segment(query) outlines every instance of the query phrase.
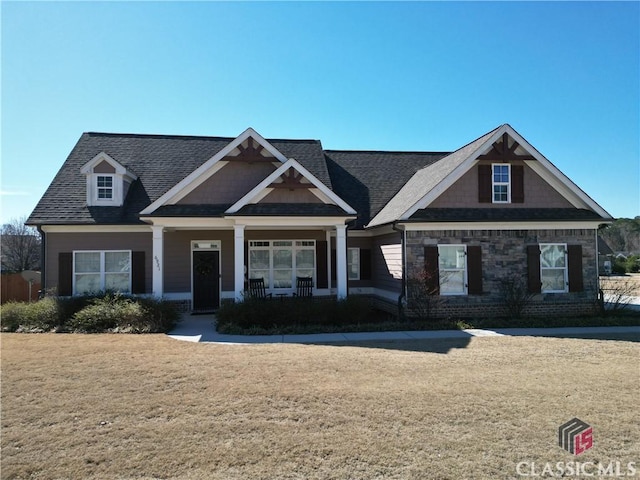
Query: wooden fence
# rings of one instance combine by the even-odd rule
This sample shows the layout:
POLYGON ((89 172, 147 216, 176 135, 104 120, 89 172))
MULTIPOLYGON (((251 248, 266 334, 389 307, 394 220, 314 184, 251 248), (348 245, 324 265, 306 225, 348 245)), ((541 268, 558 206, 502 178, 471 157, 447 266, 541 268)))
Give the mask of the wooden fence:
MULTIPOLYGON (((24 279, 20 273, 13 273, 11 274, 2 274, 0 280, 0 303, 4 304, 9 301, 29 301, 29 283, 24 279)), ((33 282, 31 286, 31 300, 34 301, 38 299, 39 291, 41 288, 41 284, 33 282)))

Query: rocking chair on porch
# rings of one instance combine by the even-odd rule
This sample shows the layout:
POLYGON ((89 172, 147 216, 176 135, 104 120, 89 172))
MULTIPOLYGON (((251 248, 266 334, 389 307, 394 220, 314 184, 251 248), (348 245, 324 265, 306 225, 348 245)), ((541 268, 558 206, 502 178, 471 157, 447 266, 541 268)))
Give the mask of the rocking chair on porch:
POLYGON ((292 295, 296 297, 308 298, 312 297, 313 293, 313 279, 310 277, 297 277, 297 291, 292 295))
POLYGON ((264 278, 251 278, 248 280, 249 292, 249 298, 259 299, 263 300, 268 298, 272 298, 272 294, 270 293, 267 294, 265 289, 264 278))

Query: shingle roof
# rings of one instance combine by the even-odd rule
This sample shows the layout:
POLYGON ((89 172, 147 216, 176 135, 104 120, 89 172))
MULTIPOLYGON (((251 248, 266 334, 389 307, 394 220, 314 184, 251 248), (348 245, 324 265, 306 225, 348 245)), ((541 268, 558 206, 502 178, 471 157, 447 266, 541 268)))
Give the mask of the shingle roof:
POLYGON ((244 216, 344 216, 348 214, 341 208, 335 205, 320 203, 299 203, 295 204, 287 203, 260 203, 246 205, 233 215, 244 216))
MULTIPOLYGON (((232 142, 234 138, 93 133, 83 133, 28 220, 28 224, 140 224, 139 213, 232 142), (123 207, 87 207, 86 202, 86 178, 80 171, 82 166, 103 151, 139 178, 132 183, 123 207)), ((466 168, 466 162, 499 128, 512 128, 502 125, 452 153, 442 152, 405 152, 324 150, 319 140, 267 140, 287 158, 293 158, 359 213, 354 228, 382 225, 399 220, 420 206, 419 201, 437 186, 452 179, 456 170, 466 168)), ((603 218, 593 211, 574 209, 546 209, 490 208, 479 209, 424 209, 416 211, 411 217, 411 221, 581 220, 603 218)), ((236 215, 306 215, 311 216, 346 215, 345 211, 333 205, 317 204, 247 204, 236 215)), ((164 205, 155 211, 152 216, 222 216, 231 205, 164 205)))
POLYGON ((372 218, 370 226, 383 225, 400 219, 403 215, 408 210, 436 186, 440 183, 460 165, 490 137, 498 129, 494 129, 481 137, 455 151, 436 162, 426 166, 418 171, 404 184, 400 190, 379 213, 372 218))
POLYGON ((399 152, 377 151, 349 151, 327 150, 325 156, 335 192, 358 212, 358 218, 355 227, 360 228, 367 224, 393 197, 414 174, 425 166, 431 165, 448 154, 441 152, 399 152))
MULTIPOLYGON (((230 143, 234 138, 96 133, 84 133, 81 137, 29 218, 28 224, 88 224, 119 223, 132 224, 141 223, 137 214, 230 143), (79 170, 85 163, 101 152, 105 152, 139 177, 131 186, 123 207, 87 207, 86 202, 86 178, 79 170)), ((294 158, 331 189, 331 184, 321 144, 318 140, 267 140, 287 158, 294 158)))
POLYGON ((409 218, 409 222, 473 222, 528 221, 567 221, 596 220, 601 218, 598 214, 590 210, 571 208, 427 208, 418 210, 409 218))

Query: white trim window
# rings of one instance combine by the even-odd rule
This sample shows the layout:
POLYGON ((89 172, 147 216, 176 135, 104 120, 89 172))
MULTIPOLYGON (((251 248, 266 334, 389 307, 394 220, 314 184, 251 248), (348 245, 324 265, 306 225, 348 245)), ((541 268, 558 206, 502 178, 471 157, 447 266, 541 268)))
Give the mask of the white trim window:
POLYGON ((131 251, 124 250, 120 251, 73 251, 73 292, 78 295, 106 291, 115 291, 127 293, 131 291, 131 251))
POLYGON ((468 293, 467 278, 467 257, 465 245, 438 245, 438 264, 440 295, 464 295, 468 293))
POLYGON ((492 164, 492 199, 493 203, 511 203, 511 171, 510 164, 492 164))
POLYGON ((541 289, 542 293, 563 293, 568 291, 567 244, 555 243, 553 244, 540 244, 540 269, 541 289))
POLYGON ((360 248, 356 247, 350 247, 347 251, 347 262, 348 280, 360 280, 360 248))
POLYGON ((269 241, 249 241, 248 278, 264 278, 265 288, 277 290, 294 289, 296 277, 311 277, 315 280, 316 267, 315 262, 315 240, 273 240, 269 241))
POLYGON ((114 175, 107 175, 99 174, 95 176, 96 180, 96 202, 107 202, 111 203, 114 199, 114 175))

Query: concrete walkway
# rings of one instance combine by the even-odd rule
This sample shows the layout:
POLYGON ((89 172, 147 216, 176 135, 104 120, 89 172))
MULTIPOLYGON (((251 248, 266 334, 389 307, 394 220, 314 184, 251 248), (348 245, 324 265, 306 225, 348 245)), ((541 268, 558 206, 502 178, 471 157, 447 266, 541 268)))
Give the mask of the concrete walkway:
POLYGON ((490 330, 482 329, 419 331, 362 332, 354 333, 331 333, 292 335, 228 335, 215 332, 215 315, 200 315, 196 316, 185 314, 179 324, 168 334, 171 338, 183 341, 228 344, 240 344, 296 343, 301 344, 333 343, 372 341, 460 338, 506 336, 519 336, 584 337, 615 335, 620 334, 633 334, 640 335, 640 326, 624 327, 576 327, 554 328, 509 328, 490 330))

